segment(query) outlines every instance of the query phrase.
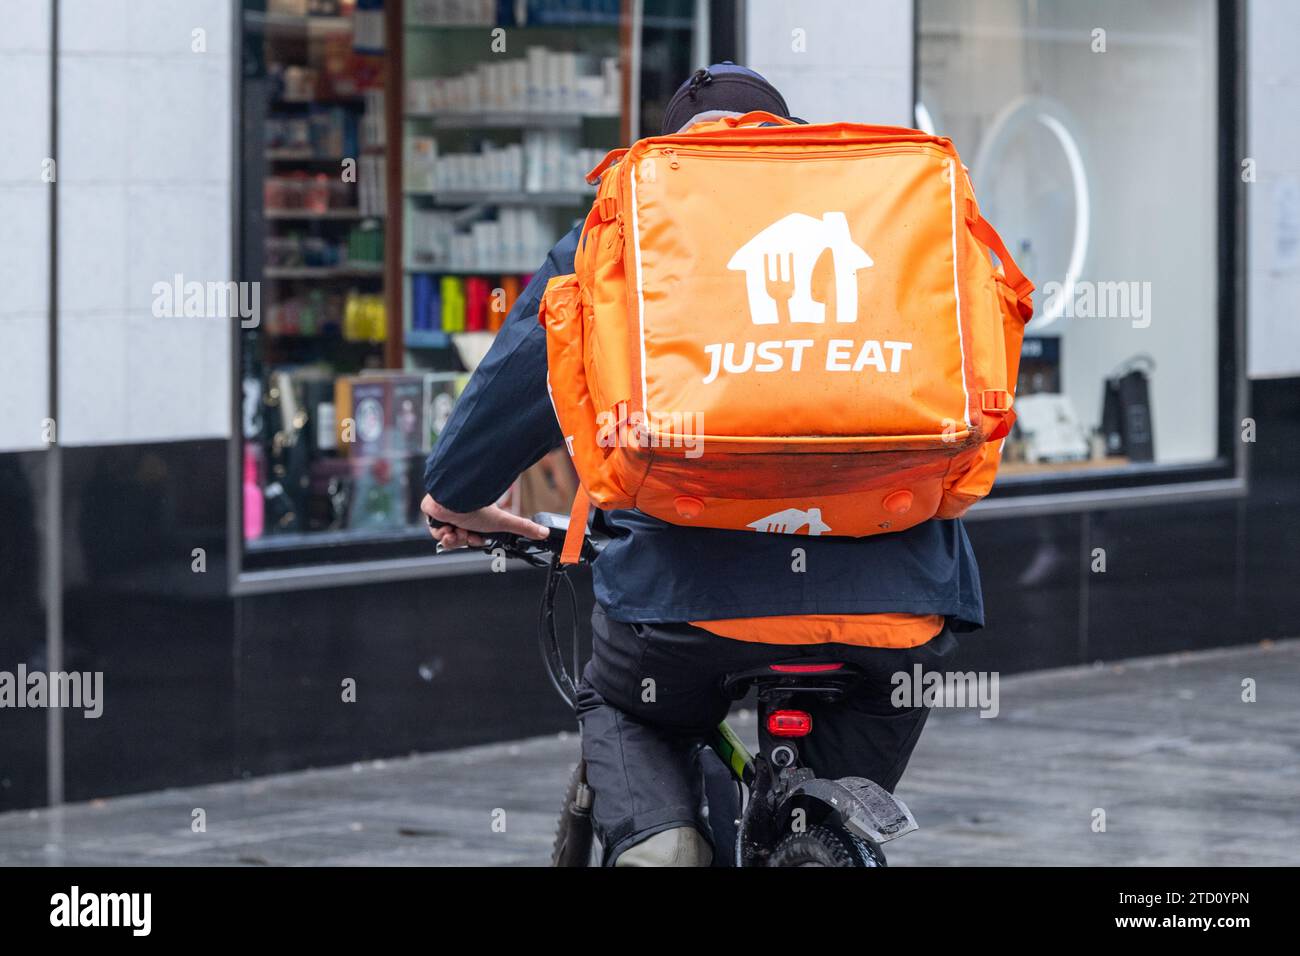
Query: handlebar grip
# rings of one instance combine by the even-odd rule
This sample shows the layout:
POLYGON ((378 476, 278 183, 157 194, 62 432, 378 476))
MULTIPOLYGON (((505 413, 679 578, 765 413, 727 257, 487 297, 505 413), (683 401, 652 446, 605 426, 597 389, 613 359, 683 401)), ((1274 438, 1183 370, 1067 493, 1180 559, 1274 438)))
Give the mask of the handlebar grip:
MULTIPOLYGON (((484 542, 478 550, 491 552, 501 548, 508 551, 520 551, 530 545, 549 550, 553 554, 559 554, 564 545, 564 536, 552 532, 540 541, 535 538, 525 537, 506 531, 481 532, 475 531, 471 534, 480 536, 484 542)), ((450 528, 455 526, 445 522, 439 522, 426 514, 424 522, 436 531, 440 528, 450 528)), ((440 550, 443 545, 437 545, 440 550)))

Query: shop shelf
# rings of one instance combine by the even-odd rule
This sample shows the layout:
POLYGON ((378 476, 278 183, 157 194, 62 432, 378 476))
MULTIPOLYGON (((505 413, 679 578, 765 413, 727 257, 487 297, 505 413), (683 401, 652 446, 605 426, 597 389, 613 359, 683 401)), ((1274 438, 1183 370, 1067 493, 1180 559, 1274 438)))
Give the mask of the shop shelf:
POLYGON ((315 151, 284 148, 266 150, 266 158, 270 161, 297 162, 316 162, 341 163, 345 157, 341 156, 317 154, 315 151))
POLYGON ((548 206, 568 207, 589 205, 595 197, 595 190, 588 191, 537 192, 515 191, 499 191, 477 192, 405 190, 405 195, 410 198, 427 202, 434 206, 447 207, 459 207, 477 205, 548 206))
POLYGON ((573 129, 580 128, 584 120, 614 120, 619 118, 619 112, 540 112, 518 111, 409 111, 404 114, 406 119, 430 122, 435 129, 513 128, 524 129, 573 129))
POLYGON ((350 33, 352 29, 352 19, 344 16, 303 16, 291 14, 270 13, 263 11, 245 10, 244 15, 244 23, 247 28, 263 30, 268 33, 284 32, 295 33, 304 31, 314 33, 350 33))
POLYGON ((269 103, 274 108, 293 108, 319 106, 335 106, 351 108, 365 108, 366 100, 364 94, 351 95, 322 97, 306 97, 302 98, 290 97, 283 97, 273 98, 269 103))
POLYGON ((367 219, 382 219, 383 215, 362 215, 357 208, 341 208, 322 211, 316 211, 300 209, 273 209, 265 210, 265 218, 273 220, 333 220, 356 221, 367 219))
POLYGON ((384 273, 382 265, 351 265, 349 266, 319 267, 315 266, 266 266, 263 270, 263 279, 318 279, 323 280, 365 278, 382 278, 384 273))
POLYGON ((522 276, 531 275, 537 267, 536 263, 530 266, 518 266, 500 265, 482 268, 470 268, 451 266, 443 266, 408 264, 403 268, 406 274, 444 275, 453 276, 498 276, 509 275, 522 276))
POLYGON ((440 330, 409 329, 404 332, 403 340, 406 347, 416 349, 445 349, 450 347, 452 343, 449 334, 440 330))
MULTIPOLYGON (((550 30, 579 28, 615 30, 620 26, 619 14, 607 14, 574 11, 570 13, 549 12, 532 22, 523 24, 498 22, 498 18, 473 22, 442 23, 407 21, 403 28, 413 31, 437 31, 482 30, 499 26, 512 30, 550 30)), ((690 29, 692 25, 691 19, 686 17, 651 16, 643 16, 644 25, 663 28, 690 29)))

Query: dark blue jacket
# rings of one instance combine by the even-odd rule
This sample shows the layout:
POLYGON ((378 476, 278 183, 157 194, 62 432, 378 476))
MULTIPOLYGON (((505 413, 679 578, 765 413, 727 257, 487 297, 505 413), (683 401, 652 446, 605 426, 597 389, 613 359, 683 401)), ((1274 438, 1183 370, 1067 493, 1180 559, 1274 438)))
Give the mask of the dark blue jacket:
MULTIPOLYGON (((903 532, 860 538, 796 536, 675 526, 630 509, 595 513, 613 539, 592 567, 596 599, 613 619, 628 622, 671 622, 754 616, 904 612, 947 615, 958 631, 983 626, 983 607, 978 568, 964 529, 959 520, 932 520, 903 532), (794 548, 804 549, 804 571, 795 571, 794 548)), ((473 375, 426 465, 425 488, 437 502, 455 511, 468 512, 495 502, 521 472, 563 441, 546 388, 546 339, 537 319, 539 300, 550 277, 572 272, 579 233, 576 227, 552 249, 545 263, 522 292, 486 357, 473 375)))

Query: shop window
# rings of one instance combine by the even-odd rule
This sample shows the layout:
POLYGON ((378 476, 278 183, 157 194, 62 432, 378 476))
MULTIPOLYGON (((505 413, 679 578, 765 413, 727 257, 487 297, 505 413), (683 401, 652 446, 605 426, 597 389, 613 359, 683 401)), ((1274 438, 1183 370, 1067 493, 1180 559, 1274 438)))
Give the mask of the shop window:
MULTIPOLYGON (((403 184, 403 333, 407 371, 433 383, 448 408, 486 351, 519 295, 552 246, 584 217, 595 195, 585 176, 620 139, 623 98, 620 47, 621 4, 616 0, 586 3, 458 4, 427 0, 408 0, 404 28, 403 184)), ((567 510, 577 486, 576 473, 560 450, 520 478, 499 504, 526 515, 541 510, 567 510)))
POLYGON ((968 165, 984 214, 996 225, 1019 264, 1037 285, 1036 312, 1025 339, 1017 398, 1018 425, 1004 446, 999 489, 1063 480, 1166 479, 1176 471, 1214 466, 1230 456, 1226 395, 1235 376, 1233 357, 1221 347, 1231 315, 1221 314, 1221 191, 1218 6, 1213 0, 1162 0, 1138 4, 1109 0, 1082 4, 1059 0, 918 0, 917 125, 951 137, 968 165))
POLYGON ((248 552, 295 547, 316 536, 343 536, 355 532, 392 532, 410 523, 410 460, 421 440, 408 394, 383 374, 388 333, 384 283, 386 214, 383 9, 378 0, 249 0, 243 11, 241 263, 246 277, 260 283, 260 322, 241 334, 242 446, 241 452, 242 532, 248 552), (369 377, 386 389, 376 394, 369 377))
MULTIPOLYGON (((244 570, 272 570, 281 566, 428 554, 428 539, 418 507, 423 491, 423 464, 467 382, 530 277, 554 243, 585 216, 595 192, 584 176, 605 154, 660 120, 641 103, 682 81, 702 35, 689 0, 498 3, 420 0, 246 0, 243 12, 240 263, 245 277, 262 282, 261 325, 241 333, 240 366, 244 410, 240 467, 244 570), (400 157, 400 176, 392 177, 392 151, 400 157), (341 174, 355 159, 355 178, 341 174), (401 48, 383 48, 396 35, 401 48)), ((501 503, 522 513, 568 509, 577 480, 562 452, 521 477, 501 503)))

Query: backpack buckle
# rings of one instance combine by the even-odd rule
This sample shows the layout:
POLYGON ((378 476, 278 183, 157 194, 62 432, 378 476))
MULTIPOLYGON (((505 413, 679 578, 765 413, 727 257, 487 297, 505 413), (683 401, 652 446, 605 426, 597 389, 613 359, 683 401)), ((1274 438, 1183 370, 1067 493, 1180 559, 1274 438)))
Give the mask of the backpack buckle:
POLYGON ((994 422, 994 426, 987 436, 986 441, 1000 440, 1008 435, 1015 420, 1015 414, 1011 409, 1013 398, 1010 392, 1004 389, 985 389, 981 395, 981 410, 994 422))
POLYGON ((617 196, 606 195, 597 199, 597 210, 602 222, 608 222, 616 218, 617 214, 617 196))
POLYGON ((982 392, 981 399, 981 410, 986 413, 995 414, 1004 414, 1010 410, 1012 405, 1012 397, 1009 391, 1002 389, 987 389, 982 392))

